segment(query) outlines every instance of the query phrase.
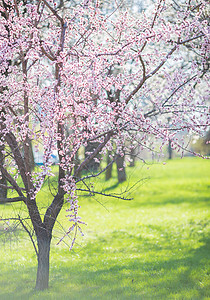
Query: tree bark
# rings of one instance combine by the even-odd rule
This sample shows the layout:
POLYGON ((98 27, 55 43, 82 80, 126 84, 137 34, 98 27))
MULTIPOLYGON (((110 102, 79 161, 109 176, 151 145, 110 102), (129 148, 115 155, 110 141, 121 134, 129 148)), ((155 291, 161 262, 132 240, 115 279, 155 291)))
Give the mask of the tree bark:
POLYGON ((172 153, 171 140, 169 140, 168 149, 168 159, 171 160, 172 158, 172 153))
POLYGON ((49 264, 50 252, 51 236, 48 235, 47 232, 42 230, 41 236, 37 238, 38 248, 38 267, 37 271, 36 288, 38 290, 44 290, 48 288, 49 282, 49 264))
POLYGON ((126 157, 118 155, 116 161, 117 166, 118 180, 119 183, 126 181, 126 173, 124 165, 124 158, 126 157))

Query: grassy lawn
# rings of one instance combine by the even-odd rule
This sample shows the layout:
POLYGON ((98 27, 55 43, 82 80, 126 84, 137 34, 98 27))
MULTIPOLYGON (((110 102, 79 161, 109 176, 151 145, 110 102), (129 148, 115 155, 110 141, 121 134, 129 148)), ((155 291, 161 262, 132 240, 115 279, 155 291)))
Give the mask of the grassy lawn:
MULTIPOLYGON (((80 214, 88 226, 83 226, 84 237, 79 237, 75 246, 70 253, 66 245, 62 244, 56 246, 58 237, 62 237, 63 230, 59 224, 56 225, 52 247, 51 256, 50 287, 48 291, 35 293, 33 289, 36 276, 36 258, 32 247, 25 233, 19 230, 0 235, 0 299, 99 299, 210 299, 210 271, 209 264, 210 258, 209 227, 210 211, 209 207, 210 193, 210 161, 194 158, 172 160, 166 164, 137 165, 136 167, 127 169, 128 179, 126 183, 117 186, 116 177, 106 183, 103 176, 95 181, 95 188, 102 189, 108 193, 116 193, 130 188, 137 180, 142 179, 132 190, 133 201, 125 201, 103 197, 80 196, 80 203, 81 207, 80 214)), ((24 214, 22 204, 15 205, 4 205, 0 207, 2 216, 16 212, 24 214)), ((40 206, 48 201, 49 193, 46 186, 40 194, 40 206)), ((69 225, 64 209, 58 219, 66 229, 69 225)))

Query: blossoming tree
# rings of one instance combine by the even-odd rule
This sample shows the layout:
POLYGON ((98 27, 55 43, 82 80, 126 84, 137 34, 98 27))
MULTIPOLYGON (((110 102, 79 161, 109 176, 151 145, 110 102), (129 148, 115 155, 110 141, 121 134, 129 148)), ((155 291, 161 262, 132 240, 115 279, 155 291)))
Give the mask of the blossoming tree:
MULTIPOLYGON (((22 201, 26 207, 36 236, 36 241, 31 237, 38 259, 38 267, 36 285, 37 290, 48 288, 49 274, 49 257, 52 234, 56 220, 64 204, 64 197, 69 203, 69 220, 71 224, 67 234, 79 229, 83 222, 78 215, 78 206, 77 191, 93 193, 86 180, 99 174, 79 176, 90 160, 101 158, 115 143, 117 155, 123 155, 126 139, 136 140, 140 147, 149 151, 154 151, 151 145, 151 139, 161 141, 161 149, 170 139, 172 148, 179 151, 187 148, 183 140, 178 139, 178 133, 183 131, 187 134, 194 132, 200 134, 208 126, 207 111, 207 73, 203 74, 203 66, 207 61, 208 35, 208 25, 205 19, 207 4, 202 0, 182 1, 178 9, 173 7, 173 2, 160 0, 136 18, 123 10, 119 10, 117 5, 107 16, 97 1, 82 1, 72 8, 65 9, 52 0, 23 1, 19 0, 0 0, 0 7, 0 140, 1 154, 0 168, 1 174, 7 181, 7 185, 2 183, 0 188, 7 188, 13 191, 14 198, 0 198, 1 204, 22 201), (59 158, 59 172, 56 191, 42 219, 38 206, 40 191, 47 177, 53 177, 51 154, 56 151, 59 158), (32 169, 30 159, 30 143, 36 152, 43 148, 44 156, 42 166, 32 169), (79 164, 74 162, 79 150, 92 142, 97 145, 79 164), (120 90, 119 97, 110 97, 110 93, 120 90), (120 66, 115 77, 111 70, 120 66), (169 117, 171 121, 169 126, 167 121, 169 117), (170 18, 173 12, 173 23, 170 18)), ((26 230, 26 225, 20 220, 26 230)))

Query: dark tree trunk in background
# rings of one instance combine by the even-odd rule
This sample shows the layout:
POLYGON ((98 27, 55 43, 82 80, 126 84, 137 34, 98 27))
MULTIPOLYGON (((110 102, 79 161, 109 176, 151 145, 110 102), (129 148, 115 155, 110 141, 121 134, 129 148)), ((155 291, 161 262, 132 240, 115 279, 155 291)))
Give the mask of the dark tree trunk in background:
POLYGON ((111 165, 106 169, 105 178, 106 181, 112 178, 112 168, 113 164, 110 164, 111 161, 110 157, 111 153, 111 151, 108 151, 107 154, 107 165, 109 164, 111 165))
MULTIPOLYGON (((89 172, 97 172, 99 168, 100 164, 101 163, 97 162, 93 159, 91 160, 90 161, 87 165, 86 164, 85 170, 89 172)), ((99 143, 97 142, 89 142, 87 146, 85 148, 85 158, 86 158, 93 153, 95 149, 99 146, 99 143)), ((94 158, 100 159, 100 155, 99 154, 94 158)))
POLYGON ((172 159, 172 153, 171 140, 169 140, 168 149, 168 159, 172 159))
MULTIPOLYGON (((169 160, 172 159, 172 153, 171 140, 169 140, 168 147, 168 158, 169 160)), ((167 120, 168 120, 169 128, 170 126, 171 119, 169 116, 167 120)))
POLYGON ((117 166, 118 182, 120 183, 126 181, 126 173, 124 165, 125 157, 126 156, 122 156, 122 157, 119 155, 118 154, 116 161, 117 166))
POLYGON ((36 288, 38 290, 44 290, 48 288, 49 280, 49 262, 50 252, 51 236, 50 236, 45 232, 47 231, 42 230, 42 232, 38 238, 37 236, 38 250, 38 267, 37 271, 36 288))
MULTIPOLYGON (((0 185, 0 198, 7 198, 7 188, 1 187, 0 185)), ((4 146, 0 146, 0 165, 3 165, 4 163, 4 156, 3 154, 4 146)), ((7 185, 7 181, 4 175, 2 173, 1 175, 1 170, 0 173, 0 184, 5 185, 7 185)))

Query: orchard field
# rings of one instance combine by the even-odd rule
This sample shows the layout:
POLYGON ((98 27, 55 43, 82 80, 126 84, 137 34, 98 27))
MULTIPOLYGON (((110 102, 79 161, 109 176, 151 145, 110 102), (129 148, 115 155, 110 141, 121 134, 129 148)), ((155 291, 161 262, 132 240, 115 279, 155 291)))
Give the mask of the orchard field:
MULTIPOLYGON (((64 229, 57 223, 52 244, 50 278, 50 289, 43 292, 34 292, 37 262, 35 255, 27 235, 18 227, 6 234, 2 223, 0 239, 0 299, 4 300, 9 299, 122 299, 209 299, 210 295, 209 285, 210 281, 209 276, 210 272, 209 263, 210 254, 209 231, 209 220, 210 180, 209 175, 210 161, 197 158, 186 158, 169 161, 165 164, 159 163, 144 165, 138 163, 134 168, 127 168, 128 181, 118 186, 116 177, 105 183, 103 176, 95 180, 95 190, 103 188, 106 193, 120 193, 132 187, 131 194, 133 200, 129 201, 107 198, 100 196, 80 196, 80 215, 87 225, 83 227, 84 237, 79 237, 72 251, 68 251, 68 246, 63 243, 56 244, 69 226, 64 208, 61 213, 58 221, 63 220, 64 229), (139 184, 133 186, 139 179, 139 184)), ((23 205, 1 205, 2 215, 11 215, 12 211, 22 214, 23 205)), ((40 206, 46 205, 50 195, 46 185, 39 194, 40 206)), ((70 240, 66 239, 66 243, 70 244, 70 240)))

